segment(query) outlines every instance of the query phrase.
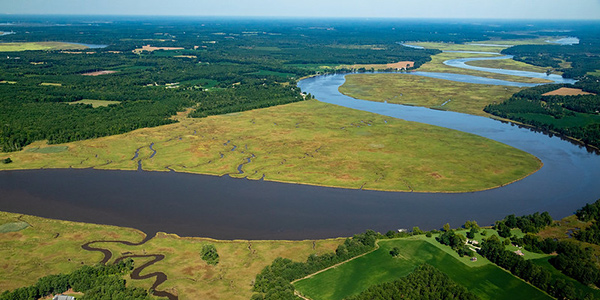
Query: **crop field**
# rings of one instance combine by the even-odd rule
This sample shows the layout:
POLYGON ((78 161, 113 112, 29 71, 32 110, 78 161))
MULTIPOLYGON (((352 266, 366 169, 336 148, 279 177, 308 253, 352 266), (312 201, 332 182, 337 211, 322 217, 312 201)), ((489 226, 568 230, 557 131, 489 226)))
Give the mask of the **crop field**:
POLYGON ((14 52, 32 50, 81 50, 89 48, 86 46, 75 44, 60 42, 25 42, 23 43, 0 43, 0 52, 14 52))
POLYGON ((346 76, 346 82, 339 88, 340 92, 352 97, 366 100, 402 104, 406 104, 448 110, 483 116, 490 116, 482 110, 486 105, 496 102, 502 102, 522 88, 487 85, 482 85, 456 82, 445 80, 405 74, 354 74, 346 76))
POLYGON ((497 142, 466 133, 344 108, 311 100, 292 104, 200 119, 190 119, 181 114, 179 123, 153 128, 141 129, 125 134, 58 145, 68 147, 68 151, 50 154, 40 153, 47 145, 43 142, 33 143, 20 152, 0 154, 0 158, 10 157, 14 163, 0 165, 1 169, 74 168, 120 169, 135 170, 141 158, 143 170, 186 172, 257 179, 359 189, 448 192, 481 190, 500 186, 525 177, 540 168, 539 160, 527 153, 497 142), (29 152, 30 148, 37 148, 36 152, 29 152), (139 155, 133 161, 136 151, 139 155))
MULTIPOLYGON (((136 254, 164 254, 165 259, 145 269, 141 274, 146 274, 159 271, 165 273, 169 278, 157 289, 166 290, 178 295, 180 299, 249 299, 252 293, 251 284, 257 274, 277 257, 283 257, 299 261, 304 260, 311 254, 320 254, 333 251, 344 239, 293 241, 247 241, 243 240, 223 241, 201 238, 183 238, 173 235, 160 233, 141 246, 129 246, 113 243, 94 243, 93 247, 109 249, 113 255, 111 262, 125 253, 136 254), (200 253, 202 246, 209 243, 215 245, 219 255, 219 263, 215 266, 207 265, 201 258, 200 253)), ((24 222, 31 226, 16 232, 0 233, 0 290, 10 290, 35 283, 37 278, 52 274, 71 272, 83 265, 92 265, 100 261, 103 257, 100 253, 83 250, 80 245, 90 241, 101 240, 121 240, 137 242, 143 239, 144 234, 134 229, 110 226, 61 221, 11 213, 0 212, 0 226, 7 223, 24 222)), ((126 278, 128 285, 149 289, 155 279, 134 280, 126 278)), ((134 259, 137 266, 143 265, 147 258, 134 259)))
POLYGON ((361 257, 353 260, 334 268, 295 283, 296 289, 309 298, 315 300, 328 300, 341 299, 359 293, 372 285, 396 279, 408 275, 418 264, 427 263, 432 265, 448 275, 451 279, 462 285, 482 299, 553 299, 546 294, 478 256, 478 261, 473 263, 466 257, 458 259, 457 253, 451 254, 441 249, 438 242, 433 238, 417 237, 379 241, 380 249, 361 257), (390 255, 388 251, 397 246, 400 250, 400 255, 395 258, 390 255))

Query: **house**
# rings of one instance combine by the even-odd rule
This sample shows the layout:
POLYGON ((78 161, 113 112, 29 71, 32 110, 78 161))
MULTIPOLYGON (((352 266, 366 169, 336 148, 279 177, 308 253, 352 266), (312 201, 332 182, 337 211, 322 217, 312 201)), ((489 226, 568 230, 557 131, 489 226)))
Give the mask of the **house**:
POLYGON ((514 253, 520 256, 524 256, 524 252, 523 254, 521 250, 516 250, 518 251, 514 251, 514 253))
POLYGON ((61 295, 55 295, 53 299, 51 300, 75 300, 75 297, 71 296, 61 295))

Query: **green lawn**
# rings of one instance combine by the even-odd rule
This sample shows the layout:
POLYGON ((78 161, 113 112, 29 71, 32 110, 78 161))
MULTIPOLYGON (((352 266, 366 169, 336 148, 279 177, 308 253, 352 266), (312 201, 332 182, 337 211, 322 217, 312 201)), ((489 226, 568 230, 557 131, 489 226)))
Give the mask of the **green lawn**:
POLYGON ((391 240, 379 241, 380 249, 332 269, 295 283, 296 289, 313 300, 336 300, 357 294, 372 285, 406 276, 419 264, 427 263, 432 265, 448 275, 451 279, 464 286, 482 299, 552 299, 550 296, 517 278, 480 257, 476 263, 469 264, 468 258, 464 258, 466 262, 460 261, 434 244, 417 237, 391 240), (394 258, 388 252, 394 247, 399 247, 401 256, 394 258))

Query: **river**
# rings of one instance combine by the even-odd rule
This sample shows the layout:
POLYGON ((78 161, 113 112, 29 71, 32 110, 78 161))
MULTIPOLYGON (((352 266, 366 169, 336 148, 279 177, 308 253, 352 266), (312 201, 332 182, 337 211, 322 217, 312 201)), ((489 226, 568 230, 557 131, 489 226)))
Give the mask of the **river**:
POLYGON ((0 172, 0 210, 24 213, 59 219, 133 227, 152 235, 159 230, 184 236, 199 236, 223 239, 308 239, 347 236, 369 229, 383 231, 419 226, 426 230, 440 227, 447 222, 456 228, 468 220, 476 220, 483 226, 512 213, 519 215, 547 210, 555 219, 567 216, 586 203, 592 202, 600 197, 600 157, 585 148, 561 139, 487 118, 445 111, 353 99, 339 93, 338 88, 344 81, 344 75, 326 75, 302 80, 299 84, 303 91, 311 93, 320 101, 403 119, 435 125, 472 133, 499 141, 526 151, 540 158, 544 164, 543 168, 525 179, 500 188, 480 192, 448 194, 366 191, 312 186, 169 172, 82 170, 33 170, 0 172))

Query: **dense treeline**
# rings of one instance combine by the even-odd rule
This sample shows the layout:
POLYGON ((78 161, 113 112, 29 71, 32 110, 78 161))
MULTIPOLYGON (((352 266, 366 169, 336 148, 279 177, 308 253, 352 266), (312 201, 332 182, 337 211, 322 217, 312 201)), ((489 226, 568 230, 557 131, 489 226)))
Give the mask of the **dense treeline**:
POLYGON ((586 222, 591 221, 592 223, 590 226, 574 233, 575 238, 582 241, 594 244, 600 245, 600 225, 598 222, 600 219, 600 200, 598 200, 592 204, 587 204, 582 209, 577 210, 576 215, 579 220, 586 222))
POLYGON ((125 281, 122 276, 133 269, 133 260, 127 260, 111 265, 85 266, 69 274, 65 274, 51 275, 40 278, 36 284, 31 286, 17 289, 13 291, 6 291, 0 295, 0 300, 36 300, 49 295, 63 293, 70 289, 77 292, 83 292, 84 296, 78 297, 78 299, 85 300, 107 300, 105 299, 121 300, 150 299, 147 292, 143 289, 126 287, 125 281))
MULTIPOLYGON (((567 85, 544 85, 526 89, 516 93, 510 99, 498 104, 491 104, 485 107, 484 111, 494 115, 531 125, 541 129, 555 132, 578 139, 587 144, 600 147, 600 107, 600 95, 552 96, 541 96, 543 94, 567 85)), ((572 86, 588 92, 595 93, 600 89, 600 84, 597 77, 589 76, 572 86)))
POLYGON ((306 262, 294 262, 288 259, 278 258, 269 266, 265 267, 256 277, 253 288, 256 293, 252 297, 253 300, 266 299, 275 300, 298 299, 294 294, 294 287, 290 282, 308 275, 374 249, 376 240, 383 236, 371 230, 369 230, 364 233, 355 235, 351 238, 347 239, 336 249, 335 253, 327 253, 319 256, 315 254, 310 255, 306 262))
POLYGON ((593 72, 600 69, 600 39, 598 36, 598 29, 590 25, 588 29, 581 30, 575 33, 580 39, 579 44, 571 45, 520 45, 504 49, 501 53, 506 54, 514 55, 514 59, 535 65, 545 67, 551 67, 563 72, 563 77, 568 78, 582 78, 589 72, 593 72), (567 66, 563 65, 566 61, 567 66))
POLYGON ((499 266, 509 271, 513 274, 537 287, 551 295, 559 299, 583 299, 588 295, 581 295, 570 282, 566 282, 561 279, 553 280, 551 272, 543 267, 535 264, 531 261, 527 260, 511 251, 505 249, 504 245, 497 236, 493 235, 482 242, 481 247, 480 254, 499 266))
POLYGON ((457 233, 452 230, 448 230, 444 232, 439 236, 435 239, 442 244, 450 246, 453 250, 457 251, 460 256, 474 256, 474 252, 465 244, 467 239, 464 235, 457 233))
POLYGON ((575 243, 568 241, 559 241, 550 238, 542 239, 532 234, 528 234, 521 238, 512 237, 512 240, 525 248, 526 250, 538 253, 545 253, 547 254, 556 253, 557 255, 548 260, 555 268, 561 271, 566 275, 575 279, 586 285, 593 284, 600 285, 600 270, 597 266, 591 248, 587 248, 583 249, 575 243))
POLYGON ((470 292, 464 287, 454 282, 445 274, 430 265, 425 264, 418 267, 409 275, 401 279, 369 287, 368 289, 355 296, 348 298, 348 300, 375 300, 416 299, 479 299, 475 295, 470 292))
POLYGON ((223 114, 289 103, 304 100, 299 88, 295 86, 284 86, 274 83, 269 84, 258 81, 250 82, 246 81, 238 86, 234 86, 228 89, 202 94, 194 111, 190 115, 190 117, 205 117, 211 115, 223 114))

